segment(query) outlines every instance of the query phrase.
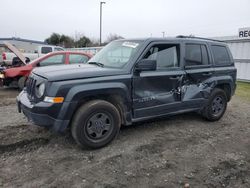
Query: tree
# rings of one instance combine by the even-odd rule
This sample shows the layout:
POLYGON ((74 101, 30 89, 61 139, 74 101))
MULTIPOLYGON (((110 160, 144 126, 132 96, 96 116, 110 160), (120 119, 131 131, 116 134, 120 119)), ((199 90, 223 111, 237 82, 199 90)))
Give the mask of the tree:
POLYGON ((95 38, 91 38, 90 41, 91 39, 91 45, 92 47, 96 47, 99 46, 99 39, 95 38))
POLYGON ((74 47, 74 40, 70 37, 63 34, 61 35, 57 33, 52 33, 50 37, 46 39, 45 38, 45 42, 47 42, 47 43, 52 45, 56 45, 68 48, 73 47, 74 47))
POLYGON ((74 40, 70 37, 65 35, 61 35, 60 40, 60 46, 67 48, 70 48, 74 46, 74 40))
POLYGON ((110 33, 108 36, 106 41, 104 42, 107 43, 108 43, 114 40, 123 39, 125 38, 119 35, 110 33))
POLYGON ((46 39, 45 40, 46 43, 54 45, 59 45, 60 43, 60 36, 61 38, 60 34, 56 33, 52 33, 50 37, 46 39))
MULTIPOLYGON (((62 47, 69 48, 76 47, 80 48, 85 47, 94 47, 99 46, 99 42, 97 39, 91 38, 91 39, 84 35, 84 34, 77 32, 75 32, 75 36, 71 37, 63 34, 61 35, 57 33, 53 33, 44 41, 48 43, 48 44, 61 46, 62 47)), ((114 40, 118 39, 122 39, 123 37, 116 34, 109 34, 107 41, 104 44, 104 45, 114 40)))
POLYGON ((88 37, 84 36, 83 36, 78 39, 80 40, 75 41, 75 46, 80 48, 83 47, 87 47, 92 46, 92 42, 88 37))

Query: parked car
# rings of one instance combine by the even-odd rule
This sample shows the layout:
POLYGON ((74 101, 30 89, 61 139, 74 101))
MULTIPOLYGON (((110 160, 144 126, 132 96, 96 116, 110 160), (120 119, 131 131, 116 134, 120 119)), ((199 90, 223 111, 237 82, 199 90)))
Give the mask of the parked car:
POLYGON ((27 89, 22 91, 17 98, 19 111, 36 124, 40 126, 50 127, 57 131, 63 131, 70 127, 74 140, 81 146, 86 147, 97 148, 105 146, 113 140, 119 132, 121 125, 131 125, 132 123, 158 117, 194 111, 199 113, 206 119, 210 121, 219 120, 223 115, 231 98, 235 91, 236 85, 236 70, 232 56, 227 45, 219 41, 190 37, 181 36, 174 38, 168 38, 137 40, 120 40, 112 42, 106 46, 85 64, 78 66, 74 65, 66 66, 53 66, 34 70, 27 82, 27 89))
POLYGON ((18 63, 18 59, 19 61, 20 59, 21 54, 25 59, 27 63, 28 62, 43 56, 47 54, 48 53, 56 51, 64 51, 64 48, 57 46, 51 46, 47 45, 39 46, 37 50, 36 49, 34 53, 22 53, 18 50, 11 44, 7 42, 4 42, 4 44, 13 52, 3 52, 2 55, 2 60, 4 65, 9 66, 13 65, 13 61, 14 63, 14 65, 18 63))
POLYGON ((29 63, 25 64, 25 62, 23 62, 23 66, 7 68, 0 71, 0 80, 4 86, 18 86, 22 90, 24 86, 27 79, 27 78, 32 70, 36 67, 42 67, 50 65, 74 64, 79 63, 86 63, 91 57, 92 56, 86 53, 80 52, 58 51, 60 52, 51 52, 44 56, 32 61, 29 63))
POLYGON ((0 67, 4 64, 3 59, 4 55, 2 54, 5 52, 12 52, 5 46, 7 45, 1 44, 0 45, 0 67))

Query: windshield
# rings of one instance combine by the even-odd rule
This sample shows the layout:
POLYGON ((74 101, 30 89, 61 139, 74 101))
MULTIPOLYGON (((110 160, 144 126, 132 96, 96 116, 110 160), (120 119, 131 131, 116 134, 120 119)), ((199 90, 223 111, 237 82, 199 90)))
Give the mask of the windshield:
POLYGON ((93 57, 88 61, 91 64, 95 63, 101 65, 103 66, 101 67, 121 68, 125 66, 133 56, 138 49, 140 45, 141 41, 133 40, 135 41, 115 41, 110 43, 106 46, 99 52, 93 57))

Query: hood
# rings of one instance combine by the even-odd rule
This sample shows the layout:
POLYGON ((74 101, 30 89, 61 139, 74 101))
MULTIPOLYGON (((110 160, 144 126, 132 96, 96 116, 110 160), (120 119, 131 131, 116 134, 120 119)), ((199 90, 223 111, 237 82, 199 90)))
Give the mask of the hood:
POLYGON ((8 77, 24 76, 28 76, 32 69, 33 69, 32 65, 23 65, 25 66, 15 67, 7 68, 2 71, 3 73, 4 71, 5 76, 8 77))
POLYGON ((106 76, 116 75, 123 74, 125 70, 120 69, 108 68, 99 67, 95 65, 85 64, 75 64, 71 65, 59 65, 51 66, 36 68, 33 71, 33 73, 40 76, 45 78, 49 81, 55 81, 70 80, 75 79, 88 78, 106 76))
POLYGON ((23 64, 26 64, 26 59, 22 53, 14 46, 10 43, 6 41, 3 42, 7 48, 11 51, 21 60, 23 64))

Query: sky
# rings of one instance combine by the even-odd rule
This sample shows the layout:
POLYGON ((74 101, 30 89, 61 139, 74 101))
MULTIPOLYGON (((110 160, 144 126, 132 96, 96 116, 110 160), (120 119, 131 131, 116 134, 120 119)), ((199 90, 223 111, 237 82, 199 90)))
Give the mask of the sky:
MULTIPOLYGON (((246 27, 250 27, 250 0, 103 0, 107 3, 103 5, 102 24, 103 22, 102 37, 104 41, 110 33, 120 35, 126 38, 157 37, 162 37, 165 31, 165 36, 188 35, 192 34, 196 36, 206 37, 225 36, 237 35, 239 28, 246 27)), ((68 35, 74 37, 81 34, 93 39, 99 39, 99 34, 100 0, 0 0, 0 38, 7 37, 17 37, 41 41, 50 36, 52 32, 68 35)))

